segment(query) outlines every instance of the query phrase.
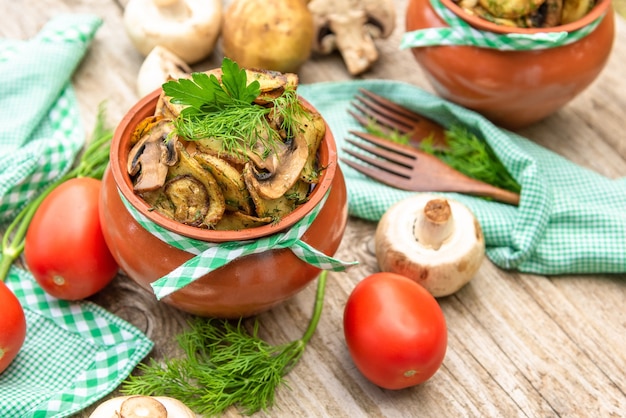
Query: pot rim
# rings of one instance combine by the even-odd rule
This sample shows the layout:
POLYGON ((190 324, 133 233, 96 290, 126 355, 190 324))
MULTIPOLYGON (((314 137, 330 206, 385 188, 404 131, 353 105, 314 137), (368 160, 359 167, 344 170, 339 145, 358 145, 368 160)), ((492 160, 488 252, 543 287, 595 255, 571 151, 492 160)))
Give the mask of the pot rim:
MULTIPOLYGON (((140 100, 130 108, 117 127, 111 142, 110 161, 110 168, 118 190, 128 202, 142 214, 155 223, 171 231, 189 238, 210 242, 222 242, 252 240, 278 233, 292 226, 313 210, 323 199, 332 184, 336 172, 338 159, 336 145, 332 132, 325 120, 326 132, 319 148, 319 158, 324 168, 321 172, 319 181, 310 193, 307 201, 295 210, 285 216, 278 222, 265 225, 258 227, 239 230, 220 230, 204 229, 180 223, 150 209, 148 204, 133 191, 132 181, 126 170, 129 149, 128 140, 124 141, 123 138, 129 138, 138 123, 146 117, 153 115, 162 89, 158 88, 140 100)), ((299 96, 300 101, 309 109, 317 111, 308 101, 299 96)))
POLYGON ((477 16, 471 15, 459 6, 452 0, 440 0, 446 7, 459 17, 464 20, 475 28, 501 34, 508 34, 512 33, 525 34, 547 33, 560 32, 572 32, 580 29, 588 25, 606 13, 611 4, 611 0, 599 0, 589 13, 588 13, 580 19, 574 22, 549 28, 517 28, 504 26, 488 21, 477 16))

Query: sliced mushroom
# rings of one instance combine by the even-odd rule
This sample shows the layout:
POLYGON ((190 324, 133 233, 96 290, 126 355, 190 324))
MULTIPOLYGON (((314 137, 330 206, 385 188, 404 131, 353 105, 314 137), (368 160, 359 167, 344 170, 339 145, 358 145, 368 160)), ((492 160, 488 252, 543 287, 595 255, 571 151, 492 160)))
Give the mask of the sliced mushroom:
POLYGON ((184 175, 169 179, 162 190, 174 207, 173 217, 176 221, 193 226, 201 226, 205 221, 210 205, 210 201, 208 192, 201 181, 189 175, 184 175))
POLYGON ((297 132, 284 152, 271 156, 278 161, 274 164, 266 164, 266 170, 261 172, 257 170, 254 164, 250 162, 246 163, 243 172, 243 176, 247 186, 251 194, 256 194, 262 198, 270 200, 279 198, 285 194, 299 179, 303 168, 308 158, 308 148, 306 138, 304 132, 297 132))
POLYGON ((471 211, 459 202, 427 194, 420 194, 400 201, 387 210, 379 222, 375 237, 375 250, 380 269, 409 277, 426 288, 435 297, 450 295, 458 290, 473 278, 484 260, 485 245, 481 227, 471 211))
POLYGON ((132 176, 138 175, 134 183, 134 190, 139 193, 154 190, 163 186, 168 172, 168 167, 176 163, 178 159, 178 154, 176 148, 177 141, 175 137, 169 137, 173 128, 170 120, 165 119, 161 119, 150 126, 150 128, 131 149, 128 156, 128 162, 127 171, 132 176))
POLYGON ((191 157, 180 142, 177 145, 179 160, 174 166, 170 167, 168 174, 169 179, 181 176, 191 176, 201 183, 204 187, 208 195, 208 206, 201 226, 212 228, 221 218, 225 210, 225 202, 223 194, 219 185, 211 173, 203 168, 198 161, 191 157))
POLYGON ((313 51, 323 54, 329 54, 335 50, 339 50, 351 75, 361 74, 370 68, 372 64, 378 60, 378 53, 374 40, 378 38, 385 38, 391 35, 395 27, 395 3, 390 0, 354 0, 348 1, 312 0, 307 4, 314 18, 316 38, 313 44, 313 51))

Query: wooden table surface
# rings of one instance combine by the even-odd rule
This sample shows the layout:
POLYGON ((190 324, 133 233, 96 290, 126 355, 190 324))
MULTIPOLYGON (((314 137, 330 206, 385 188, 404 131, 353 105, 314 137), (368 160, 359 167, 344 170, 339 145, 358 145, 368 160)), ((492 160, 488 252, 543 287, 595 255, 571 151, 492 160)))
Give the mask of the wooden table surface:
MULTIPOLYGON (((421 386, 399 391, 382 390, 366 381, 352 364, 343 339, 342 312, 348 294, 359 280, 378 269, 369 247, 376 224, 351 218, 337 257, 360 260, 360 265, 346 273, 330 273, 324 310, 319 327, 299 364, 287 377, 291 389, 279 388, 275 408, 258 416, 360 417, 365 416, 408 417, 454 417, 458 416, 527 417, 597 417, 626 416, 626 274, 551 277, 505 272, 486 260, 473 281, 456 294, 439 300, 448 323, 449 345, 443 366, 431 380, 421 386)), ((125 0, 24 0, 4 1, 0 18, 0 38, 29 39, 52 17, 61 12, 88 12, 100 15, 105 21, 72 81, 80 103, 80 112, 89 135, 100 103, 106 100, 109 124, 113 127, 136 100, 135 81, 142 59, 127 39, 121 22, 125 0)), ((611 178, 626 176, 626 118, 626 26, 622 18, 617 18, 617 39, 609 63, 595 83, 565 108, 542 122, 521 131, 523 135, 581 165, 611 178)), ((150 356, 158 359, 177 352, 174 336, 184 329, 188 316, 163 304, 120 274, 109 287, 92 300, 140 328, 156 343, 150 356)), ((377 42, 381 56, 376 66, 361 77, 402 80, 432 91, 410 53, 397 48, 403 31, 406 0, 397 0, 397 26, 391 38, 377 42)), ((292 299, 259 317, 262 337, 272 344, 298 339, 307 325, 316 288, 314 283, 292 299)), ((312 58, 300 71, 301 83, 351 79, 339 55, 312 58)), ((210 59, 194 67, 195 71, 220 66, 222 54, 219 46, 210 59)), ((233 408, 225 416, 240 416, 233 408)), ((92 407, 77 416, 88 416, 92 407)))

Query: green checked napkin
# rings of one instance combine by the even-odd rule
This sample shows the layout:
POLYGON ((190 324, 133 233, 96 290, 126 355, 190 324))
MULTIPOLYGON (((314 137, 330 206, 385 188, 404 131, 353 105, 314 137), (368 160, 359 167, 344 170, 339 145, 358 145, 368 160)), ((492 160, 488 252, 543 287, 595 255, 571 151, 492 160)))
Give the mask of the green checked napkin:
MULTIPOLYGON (((69 170, 85 139, 70 79, 102 22, 99 17, 88 15, 68 15, 54 18, 30 41, 0 39, 0 143, 0 224, 6 226, 25 204, 41 192, 46 186, 69 170)), ((152 349, 153 343, 133 326, 90 302, 63 302, 48 296, 37 284, 30 273, 13 266, 6 281, 24 307, 27 323, 26 340, 18 356, 0 376, 0 417, 64 417, 83 409, 114 390, 152 349)))
MULTIPOLYGON (((349 130, 363 130, 346 112, 359 88, 366 88, 425 115, 448 127, 455 123, 462 123, 475 134, 485 139, 522 187, 521 204, 517 207, 459 194, 444 194, 465 204, 475 213, 484 231, 488 257, 501 268, 546 275, 572 273, 626 273, 626 178, 610 179, 577 165, 519 135, 500 129, 478 114, 437 97, 409 84, 394 81, 370 80, 366 81, 332 82, 299 86, 299 93, 319 110, 329 124, 340 149, 340 158, 350 158, 341 151, 349 130)), ((347 184, 350 215, 377 222, 389 206, 413 193, 392 188, 370 179, 342 164, 347 184)))
POLYGON ((25 312, 27 324, 26 340, 18 355, 11 364, 0 376, 0 417, 65 417, 77 412, 94 403, 117 388, 136 366, 152 349, 153 345, 138 329, 95 304, 87 301, 77 302, 61 301, 47 295, 38 285, 29 273, 13 267, 6 282, 21 302, 25 312))
POLYGON ((176 248, 195 255, 190 260, 166 275, 151 283, 155 296, 160 299, 178 290, 218 268, 223 266, 236 259, 247 255, 261 253, 267 251, 288 248, 300 259, 307 263, 324 270, 343 271, 358 262, 346 262, 332 257, 314 248, 300 239, 313 222, 326 201, 328 194, 324 198, 312 211, 287 230, 254 240, 213 243, 192 239, 172 232, 151 221, 136 209, 120 194, 123 202, 130 213, 141 226, 157 238, 176 248))
POLYGON ((575 42, 593 32, 605 16, 600 17, 588 25, 576 31, 568 32, 542 32, 531 34, 514 33, 508 34, 500 34, 475 29, 470 25, 442 4, 440 0, 430 0, 432 7, 443 21, 447 23, 449 27, 434 27, 404 33, 400 46, 401 49, 431 46, 473 46, 484 48, 498 49, 502 51, 543 49, 562 46, 575 42))

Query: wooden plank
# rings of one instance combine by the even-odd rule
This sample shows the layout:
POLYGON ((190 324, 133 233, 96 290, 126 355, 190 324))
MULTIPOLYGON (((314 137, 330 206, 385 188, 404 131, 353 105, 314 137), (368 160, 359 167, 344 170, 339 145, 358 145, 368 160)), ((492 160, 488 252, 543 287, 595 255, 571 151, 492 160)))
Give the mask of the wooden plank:
MULTIPOLYGON (((325 304, 319 328, 296 368, 286 377, 291 389, 284 387, 277 391, 276 408, 254 416, 352 417, 533 416, 623 416, 626 409, 626 295, 625 274, 547 277, 505 272, 486 261, 473 281, 454 296, 439 299, 449 327, 449 347, 442 369, 424 385, 400 391, 383 390, 368 382, 353 365, 344 342, 342 324, 343 307, 351 290, 361 278, 378 270, 371 244, 376 224, 351 218, 337 257, 360 260, 360 265, 346 273, 330 273, 325 304)), ((100 0, 65 2, 61 0, 27 0, 5 3, 0 20, 0 38, 29 39, 55 14, 63 12, 90 12, 102 16, 105 22, 73 79, 86 131, 92 129, 99 104, 106 101, 110 124, 115 125, 138 98, 135 92, 135 78, 142 61, 124 34, 122 22, 123 1, 100 0)), ((622 68, 626 58, 626 24, 618 17, 615 48, 603 73, 587 90, 555 115, 520 132, 525 136, 579 164, 611 178, 626 177, 626 143, 623 139, 626 79, 622 68)), ((143 330, 156 343, 151 358, 158 359, 181 354, 173 337, 184 330, 190 316, 165 305, 121 274, 107 289, 91 299, 143 330)), ((379 42, 380 60, 370 71, 358 78, 383 78, 407 82, 433 92, 409 51, 399 49, 407 0, 396 0, 398 26, 390 38, 379 42)), ((300 338, 310 316, 315 290, 314 283, 292 299, 259 317, 262 337, 274 345, 300 338)), ((315 56, 302 68, 300 82, 351 80, 339 55, 315 56)), ((211 58, 195 67, 196 71, 218 66, 222 56, 219 47, 211 58)), ((224 416, 241 416, 232 408, 224 416)), ((93 407, 75 416, 87 417, 93 407)))

